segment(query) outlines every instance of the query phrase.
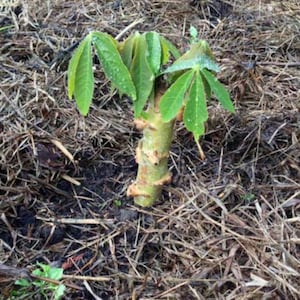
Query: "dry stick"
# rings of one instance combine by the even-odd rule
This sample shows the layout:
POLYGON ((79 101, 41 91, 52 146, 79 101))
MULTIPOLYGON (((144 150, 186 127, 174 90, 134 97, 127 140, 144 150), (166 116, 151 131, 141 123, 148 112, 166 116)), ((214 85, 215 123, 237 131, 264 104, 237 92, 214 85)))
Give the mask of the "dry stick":
POLYGON ((258 65, 268 65, 281 66, 292 67, 296 67, 300 66, 300 62, 269 62, 265 61, 267 62, 257 62, 258 65))
POLYGON ((269 145, 270 145, 275 137, 279 131, 281 129, 288 124, 285 122, 279 126, 275 131, 267 142, 269 145))
POLYGON ((142 18, 134 21, 123 29, 115 38, 116 40, 120 40, 121 37, 128 31, 134 27, 138 24, 143 23, 144 21, 144 19, 142 18))
POLYGON ((156 295, 157 298, 161 298, 168 295, 169 293, 174 291, 183 286, 190 283, 190 280, 182 282, 171 288, 161 293, 156 295))
POLYGON ((104 282, 112 280, 112 278, 103 276, 89 276, 73 275, 62 275, 62 278, 65 279, 80 280, 84 280, 95 281, 104 282))
POLYGON ((100 225, 104 226, 104 224, 113 224, 113 220, 107 221, 109 220, 102 221, 104 220, 96 219, 91 219, 93 218, 86 219, 82 219, 64 218, 45 218, 38 216, 35 218, 43 221, 52 223, 69 224, 81 224, 96 225, 100 225))
POLYGON ((61 177, 65 180, 77 186, 80 186, 81 184, 81 182, 72 177, 70 177, 70 176, 66 174, 62 174, 61 177))
POLYGON ((103 299, 99 297, 95 294, 90 286, 86 280, 84 280, 83 283, 89 293, 93 296, 95 300, 103 300, 103 299))
POLYGON ((112 239, 120 234, 120 231, 117 231, 115 232, 106 238, 105 239, 97 238, 97 239, 90 242, 84 243, 80 243, 82 246, 76 249, 75 253, 77 253, 96 244, 104 245, 106 243, 111 239, 112 239))
POLYGON ((65 155, 73 164, 74 162, 74 158, 73 156, 63 144, 59 141, 55 139, 50 139, 50 141, 65 155))
MULTIPOLYGON (((84 289, 74 284, 67 283, 59 281, 60 280, 55 280, 50 278, 39 276, 32 274, 29 275, 29 276, 34 279, 40 280, 43 281, 57 285, 63 284, 68 287, 79 290, 83 290, 84 289)), ((62 278, 65 278, 66 275, 63 275, 62 278)))

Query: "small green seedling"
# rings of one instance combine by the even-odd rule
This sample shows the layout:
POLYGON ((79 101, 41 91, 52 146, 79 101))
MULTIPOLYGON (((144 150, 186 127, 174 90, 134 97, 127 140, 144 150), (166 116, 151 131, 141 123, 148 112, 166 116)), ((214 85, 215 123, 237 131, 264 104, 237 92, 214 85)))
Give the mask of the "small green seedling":
POLYGON ((256 198, 255 194, 251 193, 248 193, 244 194, 241 196, 242 200, 246 202, 248 204, 254 201, 256 198))
POLYGON ((0 27, 0 33, 9 29, 13 28, 15 26, 13 25, 8 25, 6 26, 0 27))
POLYGON ((17 300, 35 298, 35 296, 41 296, 45 299, 52 299, 57 300, 61 299, 64 294, 65 289, 65 285, 61 284, 55 284, 50 281, 60 281, 63 275, 63 269, 59 268, 55 268, 41 263, 37 263, 38 268, 37 268, 32 272, 32 276, 33 280, 31 281, 25 278, 17 280, 14 285, 20 287, 12 292, 10 300, 19 299, 17 300), (47 278, 49 281, 46 281, 47 278))
POLYGON ((190 49, 182 55, 171 42, 156 32, 134 33, 120 43, 108 34, 100 32, 90 32, 83 40, 75 51, 70 61, 68 71, 68 94, 70 99, 74 96, 79 110, 82 115, 87 115, 91 105, 94 90, 93 61, 93 50, 98 57, 105 75, 110 80, 112 87, 118 90, 121 95, 126 95, 132 99, 136 127, 144 132, 136 150, 136 160, 139 166, 135 182, 129 186, 127 195, 134 198, 135 203, 144 207, 151 206, 156 200, 160 198, 163 185, 169 182, 171 178, 168 169, 168 162, 170 147, 173 137, 174 123, 183 114, 183 122, 188 131, 192 132, 200 151, 199 139, 205 132, 205 123, 208 119, 207 102, 213 93, 225 109, 233 113, 234 107, 227 91, 214 75, 220 70, 206 41, 197 39, 197 31, 193 26, 190 31, 191 37, 190 49), (175 61, 170 65, 173 56, 175 61))
POLYGON ((199 41, 198 37, 198 33, 197 29, 193 26, 191 26, 189 30, 190 38, 190 44, 193 44, 198 42, 199 41))
POLYGON ((113 202, 115 207, 121 207, 122 205, 122 201, 119 199, 115 199, 113 202))

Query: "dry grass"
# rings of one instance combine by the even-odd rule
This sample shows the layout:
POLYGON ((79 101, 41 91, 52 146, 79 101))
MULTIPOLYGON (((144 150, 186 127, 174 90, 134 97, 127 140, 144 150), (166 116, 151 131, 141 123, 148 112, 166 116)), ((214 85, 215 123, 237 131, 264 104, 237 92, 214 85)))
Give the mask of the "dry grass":
POLYGON ((290 1, 219 1, 132 1, 43 1, 33 0, 24 2, 18 9, 0 12, 0 28, 11 23, 14 27, 0 33, 0 208, 1 212, 0 233, 0 262, 12 266, 31 268, 38 261, 65 267, 66 282, 77 284, 77 289, 68 288, 65 299, 108 299, 299 299, 300 245, 300 153, 300 93, 300 9, 296 0, 290 1), (171 155, 173 180, 164 193, 164 200, 148 211, 132 206, 130 200, 125 198, 126 188, 135 175, 134 149, 139 135, 133 127, 129 100, 111 94, 100 71, 96 71, 98 88, 91 114, 85 120, 77 113, 74 103, 68 100, 66 94, 66 69, 72 46, 90 30, 98 29, 116 36, 127 26, 142 19, 134 28, 140 31, 156 30, 164 34, 183 50, 187 47, 189 24, 198 28, 202 38, 210 42, 222 68, 220 78, 228 87, 237 108, 236 116, 227 115, 214 102, 210 103, 211 118, 202 144, 206 154, 206 161, 198 159, 197 148, 179 123, 171 155), (116 206, 116 200, 121 200, 122 206, 116 206))

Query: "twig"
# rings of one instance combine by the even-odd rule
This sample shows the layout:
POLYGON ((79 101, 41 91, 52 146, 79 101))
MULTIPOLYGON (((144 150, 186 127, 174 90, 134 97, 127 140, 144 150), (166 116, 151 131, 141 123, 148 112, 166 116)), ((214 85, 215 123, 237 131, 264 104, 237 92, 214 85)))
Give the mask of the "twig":
POLYGON ((94 297, 94 299, 98 300, 102 300, 103 299, 99 297, 95 294, 90 286, 86 280, 84 280, 83 283, 88 292, 94 297))
POLYGON ((80 280, 97 281, 99 282, 110 281, 112 280, 112 278, 103 276, 89 276, 73 275, 63 275, 62 278, 65 279, 80 280))
MULTIPOLYGON (((30 276, 31 278, 43 281, 57 285, 63 284, 68 287, 79 290, 83 290, 83 288, 78 286, 77 285, 64 282, 58 280, 50 279, 52 278, 43 277, 32 274, 30 274, 30 276)), ((64 278, 65 275, 64 274, 62 278, 64 278)))
POLYGON ((124 28, 115 38, 117 40, 118 40, 128 31, 134 27, 138 24, 143 23, 144 21, 144 19, 142 18, 137 20, 136 20, 124 28))

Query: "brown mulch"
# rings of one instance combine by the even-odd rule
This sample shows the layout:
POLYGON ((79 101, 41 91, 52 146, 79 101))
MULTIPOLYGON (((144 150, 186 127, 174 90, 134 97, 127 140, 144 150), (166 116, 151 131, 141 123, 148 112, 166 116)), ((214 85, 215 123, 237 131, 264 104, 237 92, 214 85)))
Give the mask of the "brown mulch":
MULTIPOLYGON (((65 269, 66 299, 300 299, 300 33, 300 7, 297 0, 229 1, 222 0, 194 1, 163 0, 159 1, 120 0, 112 1, 45 1, 23 1, 16 7, 0 11, 0 27, 13 25, 0 33, 0 265, 5 265, 5 272, 0 270, 1 297, 6 300, 19 273, 30 272, 38 261, 65 269), (91 30, 100 30, 116 36, 134 22, 138 23, 128 32, 155 30, 163 34, 183 51, 188 47, 188 28, 192 25, 198 29, 201 37, 209 42, 222 69, 218 77, 229 89, 237 111, 235 115, 228 115, 214 100, 209 103, 210 118, 206 135, 200 140, 207 159, 200 161, 196 145, 181 124, 177 124, 169 167, 173 175, 172 183, 164 189, 163 198, 150 209, 137 208, 126 196, 126 188, 134 178, 136 171, 134 152, 140 133, 134 128, 130 101, 112 94, 99 68, 95 72, 97 88, 90 114, 85 118, 79 115, 74 103, 66 97, 66 72, 68 61, 77 42, 91 30)), ((34 299, 43 299, 37 294, 34 299)))

